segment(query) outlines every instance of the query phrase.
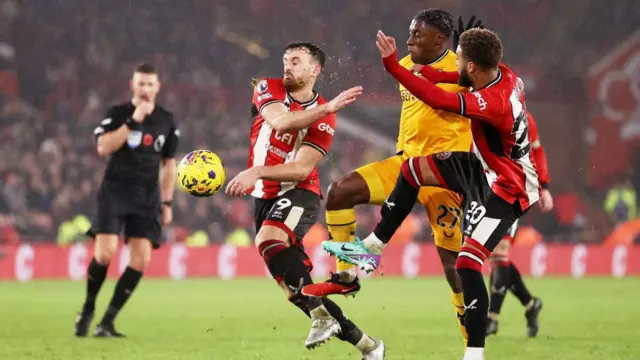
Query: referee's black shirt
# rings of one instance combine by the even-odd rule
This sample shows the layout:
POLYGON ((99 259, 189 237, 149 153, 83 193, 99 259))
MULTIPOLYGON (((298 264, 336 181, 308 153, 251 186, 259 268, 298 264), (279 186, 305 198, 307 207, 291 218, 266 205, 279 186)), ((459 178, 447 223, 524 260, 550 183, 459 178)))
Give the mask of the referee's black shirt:
MULTIPOLYGON (((172 113, 156 105, 152 113, 146 116, 141 125, 140 131, 132 131, 121 148, 115 151, 109 156, 101 187, 101 191, 117 189, 122 190, 123 195, 128 194, 137 198, 145 198, 149 201, 158 199, 149 199, 158 196, 160 160, 174 158, 178 143, 179 131, 175 125, 172 113)), ((96 138, 119 128, 131 117, 136 107, 130 102, 110 107, 105 117, 95 129, 94 134, 96 138)))

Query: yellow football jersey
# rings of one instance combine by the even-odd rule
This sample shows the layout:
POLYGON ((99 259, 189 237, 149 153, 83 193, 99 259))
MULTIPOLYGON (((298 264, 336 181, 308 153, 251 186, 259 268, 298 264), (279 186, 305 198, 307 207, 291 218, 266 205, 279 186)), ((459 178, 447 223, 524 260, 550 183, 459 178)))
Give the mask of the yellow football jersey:
MULTIPOLYGON (((444 151, 470 151, 471 141, 470 121, 466 118, 446 111, 435 110, 411 94, 401 83, 399 88, 402 99, 402 106, 399 132, 397 146, 398 151, 403 151, 406 156, 419 156, 444 151)), ((456 62, 456 54, 448 49, 442 56, 429 65, 436 69, 441 69, 445 71, 457 71, 456 62)), ((460 92, 467 90, 455 84, 438 84, 437 86, 447 91, 460 92)), ((409 69, 414 65, 409 54, 399 62, 404 67, 409 69)))

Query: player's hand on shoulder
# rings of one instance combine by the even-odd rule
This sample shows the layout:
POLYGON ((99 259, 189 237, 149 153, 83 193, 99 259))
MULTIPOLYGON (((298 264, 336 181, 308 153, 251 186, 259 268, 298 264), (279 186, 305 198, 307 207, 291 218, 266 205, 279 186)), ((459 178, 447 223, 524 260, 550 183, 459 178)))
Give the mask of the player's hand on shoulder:
POLYGON ((467 30, 474 28, 485 28, 480 19, 476 20, 476 16, 472 15, 465 28, 464 22, 462 16, 459 17, 458 22, 458 28, 453 30, 452 36, 453 42, 453 50, 456 51, 459 44, 459 40, 462 33, 467 30))
POLYGON ((259 178, 258 167, 254 167, 249 169, 248 169, 241 172, 232 179, 227 185, 225 192, 228 195, 235 197, 239 197, 248 194, 249 190, 255 186, 255 184, 259 178))
POLYGON ((141 101, 137 106, 132 116, 132 119, 137 122, 140 123, 144 120, 147 115, 151 114, 154 108, 154 104, 148 101, 141 101))
POLYGON ((380 29, 377 34, 376 44, 383 58, 386 58, 395 54, 397 49, 395 40, 393 37, 385 35, 380 29))
POLYGON ((333 99, 327 103, 327 108, 330 113, 334 113, 339 111, 347 106, 352 103, 355 102, 358 96, 362 95, 364 89, 360 86, 356 86, 342 92, 337 96, 333 99))

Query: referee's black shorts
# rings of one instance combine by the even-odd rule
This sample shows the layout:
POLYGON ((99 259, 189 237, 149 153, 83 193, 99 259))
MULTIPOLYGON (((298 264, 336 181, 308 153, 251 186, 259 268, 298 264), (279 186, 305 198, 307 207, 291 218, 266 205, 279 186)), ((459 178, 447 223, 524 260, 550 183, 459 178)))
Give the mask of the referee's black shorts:
POLYGON ((132 238, 146 238, 152 243, 154 250, 162 246, 162 232, 160 220, 161 210, 159 198, 156 191, 139 188, 129 188, 116 184, 104 183, 99 190, 97 200, 97 214, 87 235, 94 237, 98 234, 112 234, 119 235, 124 232, 125 242, 132 238))

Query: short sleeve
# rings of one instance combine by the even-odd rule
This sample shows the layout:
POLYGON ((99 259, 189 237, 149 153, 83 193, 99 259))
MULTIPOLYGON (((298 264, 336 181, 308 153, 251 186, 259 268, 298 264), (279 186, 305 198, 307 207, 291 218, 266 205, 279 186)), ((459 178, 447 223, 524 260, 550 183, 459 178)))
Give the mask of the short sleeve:
POLYGON ((278 102, 284 102, 286 98, 286 90, 281 79, 270 79, 264 78, 259 80, 254 88, 253 101, 259 113, 267 105, 278 102))
POLYGON ((504 102, 500 97, 498 92, 494 91, 490 87, 490 89, 483 90, 465 93, 456 93, 460 99, 460 114, 465 117, 495 124, 501 121, 504 114, 504 102))
POLYGON ((308 130, 303 140, 302 145, 307 145, 312 147, 323 154, 324 157, 328 152, 335 133, 336 123, 336 114, 329 114, 314 123, 308 130))
POLYGON ((106 133, 114 131, 118 129, 123 124, 125 120, 118 115, 115 107, 111 107, 107 112, 103 119, 100 123, 94 130, 94 135, 96 138, 106 133))
POLYGON ((176 153, 179 141, 180 136, 180 132, 172 119, 172 124, 170 132, 167 136, 167 140, 164 145, 162 149, 161 157, 164 159, 169 159, 174 158, 176 153))

